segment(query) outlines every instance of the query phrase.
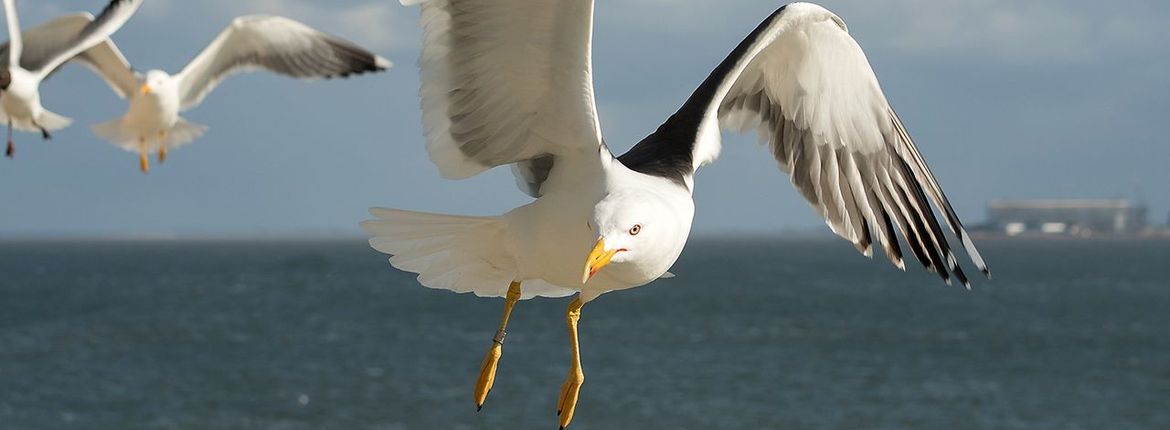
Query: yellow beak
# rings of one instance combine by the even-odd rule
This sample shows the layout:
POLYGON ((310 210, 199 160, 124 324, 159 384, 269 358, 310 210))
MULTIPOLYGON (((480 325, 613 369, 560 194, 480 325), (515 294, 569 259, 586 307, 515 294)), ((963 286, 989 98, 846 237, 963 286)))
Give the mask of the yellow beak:
POLYGON ((143 84, 140 88, 140 93, 144 95, 149 94, 153 91, 149 84, 143 84))
POLYGON ((604 238, 600 238, 590 253, 587 259, 583 274, 582 283, 588 282, 592 277, 604 267, 609 264, 614 255, 624 250, 620 249, 607 251, 606 252, 604 238))

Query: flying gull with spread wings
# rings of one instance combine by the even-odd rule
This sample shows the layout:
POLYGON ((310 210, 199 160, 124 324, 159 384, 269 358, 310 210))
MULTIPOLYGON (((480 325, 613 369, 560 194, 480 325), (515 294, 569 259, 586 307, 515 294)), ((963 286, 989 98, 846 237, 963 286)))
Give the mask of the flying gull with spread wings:
POLYGON ((139 77, 123 57, 101 56, 102 74, 118 77, 117 82, 129 84, 115 91, 131 96, 127 112, 122 117, 92 126, 95 134, 117 146, 139 154, 139 166, 144 173, 149 171, 148 154, 157 152, 159 161, 165 161, 169 149, 188 143, 201 136, 207 127, 184 120, 179 113, 196 107, 224 79, 235 73, 262 70, 301 79, 326 79, 388 70, 392 65, 389 61, 346 40, 321 32, 295 20, 277 16, 253 15, 237 18, 181 71, 174 75, 161 70, 151 70, 139 77))
MULTIPOLYGON (((112 48, 107 39, 130 18, 141 4, 141 0, 112 0, 96 19, 88 12, 62 17, 22 33, 14 0, 4 0, 10 42, 0 48, 0 118, 8 127, 6 155, 11 158, 14 152, 12 133, 13 127, 22 131, 39 131, 44 139, 50 139, 50 132, 68 126, 72 121, 41 106, 39 85, 68 61, 76 58, 95 69, 99 67, 90 55, 104 53, 121 56, 115 52, 107 52, 112 48)), ((111 78, 104 77, 113 85, 111 78)))
POLYGON ((556 297, 577 294, 566 311, 573 358, 556 404, 562 429, 572 420, 583 379, 576 328, 583 305, 607 292, 634 288, 666 276, 687 242, 695 208, 692 196, 696 170, 718 158, 722 131, 758 131, 765 148, 834 232, 869 257, 878 245, 892 264, 904 269, 902 238, 913 256, 946 281, 970 284, 945 234, 955 235, 976 267, 989 276, 989 270, 905 128, 888 103, 867 60, 840 17, 817 5, 794 2, 774 12, 739 44, 672 116, 625 154, 615 157, 602 140, 591 76, 592 0, 537 2, 518 0, 403 0, 408 4, 420 3, 424 37, 420 62, 422 110, 429 156, 446 178, 467 178, 496 166, 511 165, 520 188, 536 200, 496 217, 465 217, 376 208, 363 224, 373 248, 390 255, 393 267, 417 274, 422 286, 506 299, 503 319, 482 365, 473 397, 480 408, 494 383, 509 315, 518 300, 539 296, 556 297))

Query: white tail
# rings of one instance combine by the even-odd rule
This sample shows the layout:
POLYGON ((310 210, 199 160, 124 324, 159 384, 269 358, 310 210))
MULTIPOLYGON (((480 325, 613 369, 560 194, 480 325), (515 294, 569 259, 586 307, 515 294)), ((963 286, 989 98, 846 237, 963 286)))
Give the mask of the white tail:
POLYGON ((451 290, 460 293, 473 292, 480 297, 503 297, 516 276, 514 259, 506 249, 505 236, 506 224, 498 217, 470 217, 423 213, 390 209, 374 208, 369 212, 378 219, 363 221, 360 226, 372 236, 370 243, 375 250, 392 255, 391 264, 401 270, 419 274, 418 281, 428 288, 451 290))
POLYGON ((47 110, 43 110, 37 119, 37 125, 38 125, 46 130, 50 131, 62 129, 68 127, 73 121, 71 119, 47 110))
POLYGON ((58 130, 67 127, 72 124, 72 119, 56 114, 44 109, 34 122, 27 117, 10 117, 8 113, 0 106, 0 118, 2 118, 0 125, 9 125, 9 119, 11 125, 14 129, 26 132, 34 132, 39 133, 42 128, 47 131, 58 130))
MULTIPOLYGON (((125 150, 136 152, 140 151, 140 139, 145 137, 148 153, 154 153, 159 149, 158 132, 152 131, 144 132, 136 128, 125 126, 121 118, 93 125, 91 129, 97 136, 125 150)), ((177 122, 167 131, 165 143, 168 149, 173 149, 197 139, 206 131, 207 127, 179 118, 177 122)))
POLYGON ((169 149, 172 149, 191 142, 200 137, 206 132, 207 128, 206 126, 188 121, 180 117, 176 123, 168 133, 166 143, 169 149))
POLYGON ((139 149, 137 146, 138 136, 133 136, 123 132, 121 117, 114 120, 92 125, 91 129, 98 137, 124 149, 134 151, 139 149))

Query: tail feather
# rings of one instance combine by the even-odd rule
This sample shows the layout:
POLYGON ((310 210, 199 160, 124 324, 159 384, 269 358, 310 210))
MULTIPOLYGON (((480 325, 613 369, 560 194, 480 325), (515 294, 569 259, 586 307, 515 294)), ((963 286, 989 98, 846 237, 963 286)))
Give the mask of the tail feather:
MULTIPOLYGON (((145 131, 125 125, 122 118, 93 125, 91 129, 97 136, 127 151, 138 152, 142 150, 141 145, 144 139, 146 143, 148 153, 153 153, 159 150, 158 132, 154 130, 145 131)), ((201 136, 208 127, 180 118, 167 132, 165 144, 168 150, 173 149, 191 142, 201 136)))
POLYGON ((168 149, 172 149, 191 142, 202 136, 206 132, 207 127, 201 124, 192 122, 180 117, 176 123, 167 134, 167 143, 168 149))
POLYGON ((392 255, 390 262, 397 269, 418 274, 418 281, 426 287, 463 293, 472 292, 481 297, 503 297, 515 276, 515 264, 504 243, 506 225, 499 217, 465 217, 375 208, 370 211, 376 219, 362 222, 362 227, 371 235, 370 244, 375 250, 392 255))
POLYGON ((72 119, 60 115, 44 109, 41 114, 37 117, 35 121, 28 117, 12 117, 0 106, 0 118, 3 118, 0 124, 6 126, 10 124, 13 129, 25 132, 31 132, 40 133, 42 128, 47 131, 52 131, 61 129, 67 127, 72 124, 72 119))
POLYGON ((65 128, 72 124, 73 120, 71 119, 47 110, 43 110, 36 120, 36 125, 46 130, 51 131, 65 128))
POLYGON ((121 118, 92 125, 90 130, 98 137, 128 151, 138 151, 137 144, 138 137, 123 132, 122 122, 121 118))

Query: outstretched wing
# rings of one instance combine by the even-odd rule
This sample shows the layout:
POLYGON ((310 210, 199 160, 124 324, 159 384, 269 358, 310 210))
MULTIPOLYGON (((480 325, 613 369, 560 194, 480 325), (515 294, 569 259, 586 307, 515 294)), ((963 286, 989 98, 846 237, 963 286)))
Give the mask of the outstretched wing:
MULTIPOLYGON (((37 70, 44 66, 53 54, 62 51, 78 38, 82 30, 94 20, 93 16, 85 11, 56 18, 43 24, 28 29, 20 33, 24 43, 20 64, 25 70, 37 70)), ((71 59, 86 65, 103 78, 118 95, 123 98, 134 90, 138 79, 129 64, 118 48, 109 38, 71 59)), ((10 43, 4 43, 0 48, 0 63, 7 64, 10 53, 10 43)), ((63 66, 62 64, 48 74, 50 76, 63 66)))
POLYGON ((602 142, 593 93, 590 51, 592 38, 593 0, 526 1, 522 0, 402 0, 407 5, 421 3, 421 21, 424 28, 424 42, 420 59, 422 83, 420 91, 428 153, 444 178, 467 178, 495 166, 518 163, 516 171, 520 185, 532 194, 537 194, 556 157, 581 148, 596 150, 602 142))
POLYGON ((93 20, 93 16, 86 12, 82 12, 56 18, 45 23, 22 31, 0 47, 0 56, 7 65, 10 53, 13 47, 12 41, 21 41, 23 46, 19 53, 19 65, 26 70, 37 70, 44 66, 48 60, 68 47, 78 36, 81 30, 93 20))
POLYGON ((741 131, 756 129, 782 169, 837 235, 852 241, 860 251, 870 256, 874 235, 893 264, 904 267, 896 230, 901 232, 912 252, 925 266, 949 282, 952 274, 968 287, 968 281, 949 246, 932 204, 941 211, 949 228, 960 240, 977 267, 989 276, 989 270, 901 122, 888 103, 865 56, 840 18, 819 6, 795 2, 776 11, 742 42, 667 122, 620 159, 634 170, 690 181, 695 169, 717 158, 721 144, 719 128, 741 131))
MULTIPOLYGON (((34 58, 31 49, 35 42, 25 37, 24 52, 21 57, 22 65, 27 59, 32 67, 26 68, 43 79, 53 73, 66 62, 99 44, 108 41, 110 36, 122 26, 136 11, 141 6, 142 0, 112 0, 95 19, 85 15, 80 15, 89 21, 80 30, 68 32, 63 28, 56 29, 61 33, 73 33, 66 36, 58 34, 49 37, 55 38, 68 37, 65 42, 47 43, 34 58)), ((61 25, 73 25, 74 21, 62 20, 61 25)), ((76 15, 70 19, 79 21, 76 15)))
POLYGON ((391 67, 390 62, 350 42, 313 29, 299 22, 284 17, 255 15, 237 18, 207 47, 175 77, 180 81, 181 103, 183 110, 195 106, 224 79, 234 73, 247 71, 266 70, 291 77, 305 79, 342 77, 369 72, 384 71, 391 67))

